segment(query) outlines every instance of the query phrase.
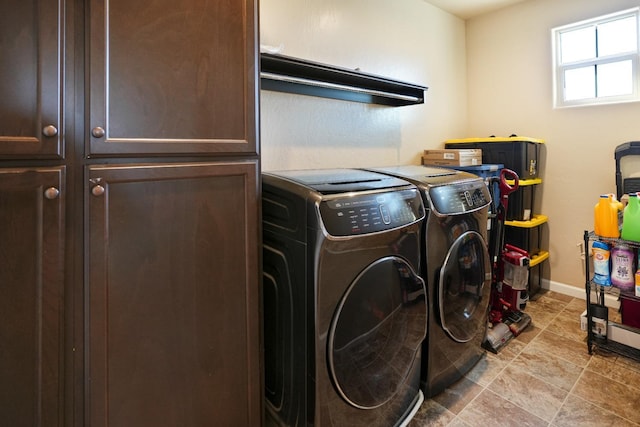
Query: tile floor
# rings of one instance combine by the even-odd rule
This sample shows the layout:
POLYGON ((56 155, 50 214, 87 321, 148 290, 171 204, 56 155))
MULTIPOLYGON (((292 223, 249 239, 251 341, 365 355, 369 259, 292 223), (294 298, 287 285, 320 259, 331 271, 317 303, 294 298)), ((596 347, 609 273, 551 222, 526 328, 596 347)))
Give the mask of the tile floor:
MULTIPOLYGON (((580 329, 580 315, 585 309, 585 301, 556 293, 543 291, 527 304, 525 311, 532 317, 532 324, 521 335, 514 339, 496 355, 488 352, 466 376, 439 395, 425 401, 408 427, 437 426, 464 427, 487 426, 537 426, 570 427, 640 426, 640 363, 614 354, 595 351, 591 357, 587 352, 586 333, 580 329)), ((617 314, 610 312, 610 320, 617 314)))

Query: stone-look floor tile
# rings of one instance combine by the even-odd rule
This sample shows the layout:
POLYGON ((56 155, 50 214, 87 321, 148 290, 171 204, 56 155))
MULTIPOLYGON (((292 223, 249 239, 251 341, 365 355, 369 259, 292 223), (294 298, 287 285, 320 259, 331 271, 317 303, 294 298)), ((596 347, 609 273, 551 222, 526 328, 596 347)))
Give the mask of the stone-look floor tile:
POLYGON ((509 366, 489 385, 488 389, 520 407, 525 408, 530 412, 542 419, 550 422, 562 405, 568 394, 568 392, 521 371, 513 367, 509 366))
POLYGON ((564 360, 555 355, 534 350, 530 350, 528 345, 523 351, 514 361, 510 366, 513 366, 540 379, 569 392, 580 376, 582 368, 570 362, 564 360))
MULTIPOLYGON (((524 311, 532 317, 532 327, 510 342, 496 354, 489 352, 459 381, 440 395, 426 400, 409 427, 443 426, 452 427, 473 427, 481 425, 506 426, 548 425, 554 427, 595 426, 640 426, 640 363, 596 347, 590 356, 586 344, 586 331, 580 331, 580 315, 585 309, 585 300, 543 290, 531 298, 524 311), (562 393, 569 394, 562 403, 562 393), (557 409, 554 419, 550 414, 557 409)), ((614 309, 610 309, 610 316, 620 315, 614 309)))
POLYGON ((489 390, 484 390, 479 396, 468 404, 458 416, 459 419, 473 426, 512 427, 539 427, 548 426, 547 422, 528 412, 524 409, 512 403, 493 392, 489 390))
POLYGON ((567 295, 559 293, 560 292, 551 291, 547 289, 541 289, 533 295, 529 295, 529 301, 537 302, 541 299, 546 299, 551 298, 560 301, 568 302, 575 298, 571 296, 567 295))
POLYGON ((588 370, 599 374, 603 376, 638 389, 638 394, 640 394, 640 370, 636 370, 639 363, 621 356, 613 357, 609 357, 593 356, 587 367, 588 370))
POLYGON ((589 370, 585 370, 572 392, 572 394, 602 408, 610 411, 630 421, 640 424, 640 390, 621 383, 589 370))
POLYGON ((585 340, 587 333, 580 329, 580 318, 569 314, 561 313, 545 328, 549 331, 573 340, 580 342, 585 340))
POLYGON ((452 422, 447 425, 447 427, 474 427, 476 426, 467 423, 460 419, 461 418, 456 417, 452 422))
POLYGON ((638 361, 622 356, 621 356, 617 359, 616 363, 623 365, 628 368, 634 371, 639 372, 640 372, 640 361, 638 361))
POLYGON ((448 426, 455 417, 455 415, 441 405, 431 399, 426 399, 418 411, 408 425, 408 427, 415 427, 432 426, 436 427, 441 426, 448 426))
POLYGON ((470 380, 464 377, 438 395, 431 399, 455 414, 457 414, 472 400, 483 390, 483 387, 470 380))
MULTIPOLYGON (((496 376, 500 373, 515 356, 514 356, 507 360, 503 359, 500 354, 496 355, 488 352, 476 363, 476 365, 465 374, 465 378, 483 387, 485 387, 493 381, 496 376)), ((512 344, 510 342, 507 347, 512 344)))
POLYGON ((548 291, 543 295, 547 298, 549 298, 565 302, 570 302, 575 299, 575 298, 565 294, 560 293, 553 291, 548 291))
POLYGON ((565 402, 554 419, 551 425, 555 427, 630 427, 637 425, 624 419, 613 413, 590 403, 576 396, 570 395, 565 402))
POLYGON ((509 362, 513 360, 526 346, 528 344, 524 340, 512 339, 509 343, 498 352, 498 354, 493 355, 497 357, 502 360, 509 362))
POLYGON ((538 313, 544 314, 548 316, 556 316, 561 311, 565 304, 558 301, 552 302, 554 301, 549 302, 544 299, 537 301, 529 301, 523 311, 532 315, 538 313), (553 306, 551 308, 547 307, 549 305, 553 306))
POLYGON ((540 306, 528 305, 524 311, 526 313, 531 316, 533 324, 540 328, 544 328, 548 326, 557 316, 559 312, 557 311, 547 311, 544 307, 540 306))
POLYGON ((535 324, 532 319, 532 323, 527 326, 516 338, 515 336, 515 341, 527 344, 533 340, 542 330, 542 329, 535 324))
POLYGON ((540 289, 539 291, 534 294, 529 296, 529 301, 536 301, 550 293, 554 292, 546 289, 540 289))
POLYGON ((610 362, 611 363, 615 363, 616 361, 620 356, 616 353, 612 351, 606 350, 599 347, 595 346, 593 350, 592 356, 593 358, 604 359, 610 362))
POLYGON ((536 300, 531 302, 527 304, 527 309, 530 305, 533 307, 546 307, 549 312, 553 313, 557 313, 561 311, 572 299, 571 297, 561 296, 561 294, 550 292, 544 295, 536 300))
POLYGON ((524 311, 532 317, 533 323, 542 329, 552 322, 559 313, 565 308, 569 301, 562 301, 545 296, 537 300, 528 303, 524 311))
POLYGON ((532 351, 543 351, 557 356, 572 363, 581 367, 586 367, 592 357, 588 353, 586 346, 582 342, 578 342, 545 330, 540 333, 527 347, 532 351))
POLYGON ((582 313, 586 310, 586 304, 585 300, 573 298, 564 308, 561 313, 572 316, 577 316, 578 319, 582 313))

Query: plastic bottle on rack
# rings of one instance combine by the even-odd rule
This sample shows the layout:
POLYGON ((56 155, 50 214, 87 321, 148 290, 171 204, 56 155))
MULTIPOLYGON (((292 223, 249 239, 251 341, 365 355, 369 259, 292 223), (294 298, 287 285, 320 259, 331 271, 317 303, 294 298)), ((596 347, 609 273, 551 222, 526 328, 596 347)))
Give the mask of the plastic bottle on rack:
POLYGON ((614 194, 604 194, 600 196, 599 201, 594 208, 594 231, 596 235, 603 237, 616 238, 620 238, 620 233, 618 225, 618 211, 622 210, 622 204, 616 200, 614 194))
MULTIPOLYGON (((637 263, 637 269, 635 275, 635 295, 636 297, 640 297, 640 263, 637 263)), ((640 251, 638 254, 638 260, 640 260, 640 251)))
POLYGON ((629 241, 640 242, 640 197, 638 197, 638 193, 629 193, 629 200, 627 206, 624 208, 622 230, 622 238, 629 241))
POLYGON ((599 241, 594 241, 592 247, 594 274, 593 281, 598 284, 604 286, 611 286, 610 273, 610 252, 609 247, 606 243, 599 241))
POLYGON ((611 278, 610 278, 612 285, 626 292, 633 292, 635 285, 635 275, 637 267, 635 261, 636 257, 632 248, 626 245, 620 244, 613 247, 610 252, 611 262, 611 278))

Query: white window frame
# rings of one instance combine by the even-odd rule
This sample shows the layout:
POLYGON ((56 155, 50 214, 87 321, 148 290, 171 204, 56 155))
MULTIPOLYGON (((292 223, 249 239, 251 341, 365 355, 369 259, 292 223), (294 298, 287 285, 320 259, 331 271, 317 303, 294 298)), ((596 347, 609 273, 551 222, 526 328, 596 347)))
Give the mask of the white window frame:
POLYGON ((640 6, 618 12, 575 23, 566 25, 552 29, 552 44, 553 58, 554 108, 591 105, 597 105, 640 101, 640 73, 639 69, 640 45, 640 6), (636 51, 593 58, 566 63, 561 63, 561 33, 599 25, 623 18, 635 16, 636 20, 636 34, 637 40, 636 51), (565 71, 572 69, 624 61, 631 60, 632 68, 632 93, 626 95, 599 97, 589 98, 574 100, 565 100, 564 95, 565 84, 564 79, 565 71))

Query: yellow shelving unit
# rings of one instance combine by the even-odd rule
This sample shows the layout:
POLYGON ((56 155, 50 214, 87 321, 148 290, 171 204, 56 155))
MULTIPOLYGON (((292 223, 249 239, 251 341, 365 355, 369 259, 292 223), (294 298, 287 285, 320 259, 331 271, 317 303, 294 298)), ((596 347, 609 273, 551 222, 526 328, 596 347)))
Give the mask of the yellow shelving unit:
MULTIPOLYGON (((529 291, 532 295, 538 292, 541 287, 541 281, 542 277, 541 270, 543 262, 548 260, 550 256, 547 248, 543 248, 542 235, 541 227, 548 222, 548 216, 541 214, 532 214, 530 220, 509 220, 505 221, 505 242, 521 248, 528 251, 530 255, 530 260, 529 291)), ((519 186, 538 185, 543 182, 539 177, 535 179, 525 180, 519 181, 519 186)))

